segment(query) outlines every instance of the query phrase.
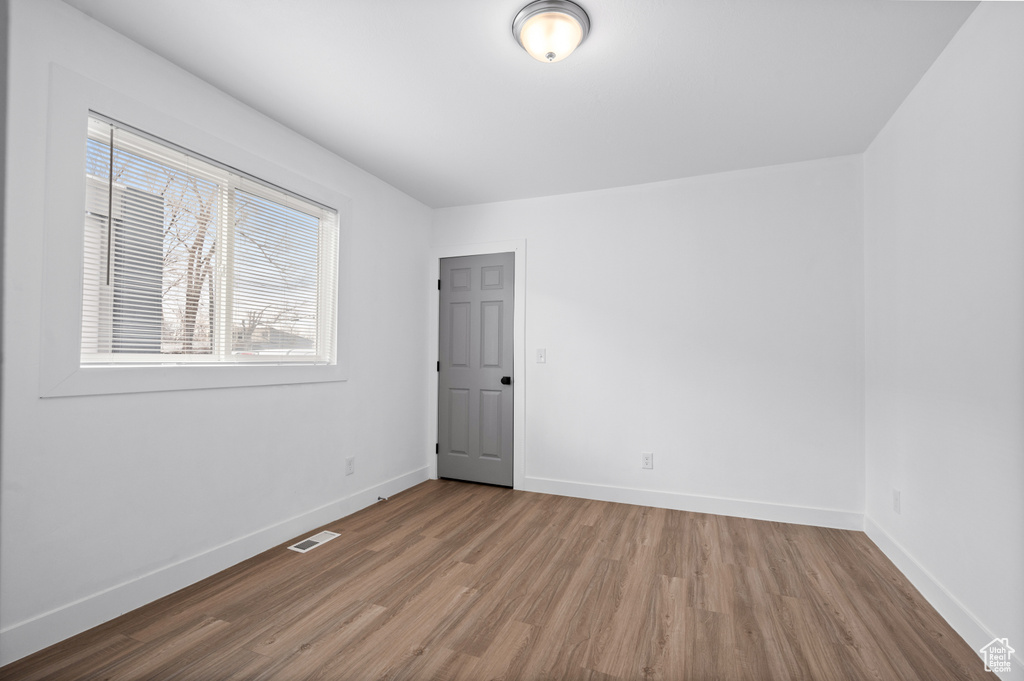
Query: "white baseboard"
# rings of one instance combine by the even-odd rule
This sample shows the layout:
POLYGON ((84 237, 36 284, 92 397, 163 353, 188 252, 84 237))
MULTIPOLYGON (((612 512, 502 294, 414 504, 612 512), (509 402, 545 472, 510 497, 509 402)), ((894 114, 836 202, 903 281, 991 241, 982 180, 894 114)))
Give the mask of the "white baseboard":
POLYGON ((429 467, 423 467, 375 485, 181 561, 16 624, 0 631, 0 667, 174 592, 304 533, 362 509, 376 502, 378 496, 387 497, 429 479, 429 467))
MULTIPOLYGON (((892 537, 869 517, 864 517, 864 530, 867 535, 904 575, 931 605, 976 652, 998 636, 976 617, 939 581, 892 537)), ((1024 681, 1024 661, 1017 653, 1012 656, 1014 662, 1011 672, 1004 674, 999 674, 999 678, 1014 681, 1024 681)), ((1021 645, 1011 640, 1011 644, 1016 644, 1018 652, 1022 649, 1021 645)), ((979 669, 982 662, 979 654, 979 669)))
POLYGON ((806 507, 650 490, 609 486, 533 477, 525 477, 523 490, 527 491, 638 505, 797 524, 861 531, 863 527, 863 514, 855 511, 806 507))

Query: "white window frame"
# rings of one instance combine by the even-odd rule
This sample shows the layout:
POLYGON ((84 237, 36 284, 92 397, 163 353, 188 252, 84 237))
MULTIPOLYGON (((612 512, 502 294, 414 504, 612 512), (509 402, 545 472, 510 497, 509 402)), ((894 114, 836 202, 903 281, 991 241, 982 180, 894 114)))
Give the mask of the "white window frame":
MULTIPOLYGON (((210 353, 174 354, 86 352, 83 338, 82 366, 107 365, 111 366, 200 364, 205 365, 230 362, 241 364, 333 364, 336 360, 334 302, 337 291, 337 211, 282 188, 270 186, 261 180, 163 140, 154 139, 148 134, 98 112, 90 112, 90 119, 105 126, 112 126, 129 135, 128 148, 134 153, 185 174, 200 177, 218 186, 218 222, 216 233, 220 244, 211 277, 212 315, 210 353), (235 354, 232 347, 233 320, 231 316, 236 268, 234 241, 236 234, 232 224, 238 192, 302 212, 318 213, 316 267, 318 274, 315 348, 313 353, 293 355, 278 353, 257 355, 235 354), (172 154, 180 160, 168 159, 167 152, 172 154), (184 165, 180 159, 189 159, 184 165)), ((86 174, 87 193, 93 186, 105 196, 109 190, 107 178, 86 174)), ((100 304, 91 314, 99 314, 100 336, 104 335, 102 326, 112 323, 111 311, 100 304)), ((86 266, 102 266, 103 255, 86 252, 86 266)), ((123 186, 115 182, 114 195, 124 191, 123 186)), ((103 204, 119 208, 122 202, 115 200, 103 204)), ((93 138, 96 142, 110 144, 110 140, 93 138)), ((109 223, 102 226, 110 234, 109 223)))
POLYGON ((278 142, 254 153, 229 141, 238 137, 230 126, 202 120, 184 122, 162 111, 158 100, 151 105, 90 80, 60 66, 52 65, 47 139, 43 290, 40 324, 40 397, 53 397, 344 381, 348 374, 349 323, 348 246, 351 217, 350 198, 290 169, 303 166, 304 155, 313 145, 267 121, 271 140, 294 138, 298 148, 291 153, 278 142), (151 365, 81 365, 82 281, 84 250, 83 210, 85 203, 85 142, 89 111, 98 111, 115 120, 129 121, 132 126, 163 139, 173 139, 183 147, 237 169, 242 167, 255 176, 338 211, 338 271, 336 357, 335 364, 247 363, 151 365))

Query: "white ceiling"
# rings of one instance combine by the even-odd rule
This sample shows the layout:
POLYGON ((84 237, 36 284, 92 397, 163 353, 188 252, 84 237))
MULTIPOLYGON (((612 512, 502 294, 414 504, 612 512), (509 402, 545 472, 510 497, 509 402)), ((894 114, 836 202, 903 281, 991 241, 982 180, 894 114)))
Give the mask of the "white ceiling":
POLYGON ((70 4, 430 206, 443 207, 605 188, 860 152, 864 150, 974 8, 975 2, 871 0, 579 0, 593 20, 589 39, 565 61, 549 65, 532 60, 515 42, 509 26, 525 0, 64 0, 70 4))

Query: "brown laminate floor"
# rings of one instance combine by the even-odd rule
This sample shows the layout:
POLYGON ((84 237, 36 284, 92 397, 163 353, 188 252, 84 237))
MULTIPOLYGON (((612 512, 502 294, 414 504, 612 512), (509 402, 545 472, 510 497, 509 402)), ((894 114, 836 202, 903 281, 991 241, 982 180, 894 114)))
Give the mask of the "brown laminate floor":
POLYGON ((304 555, 278 547, 117 619, 0 669, 1 679, 86 679, 187 681, 353 679, 468 679, 710 680, 877 679, 936 681, 997 678, 984 672, 981 660, 862 533, 559 497, 449 481, 430 481, 324 527, 342 535, 304 555))

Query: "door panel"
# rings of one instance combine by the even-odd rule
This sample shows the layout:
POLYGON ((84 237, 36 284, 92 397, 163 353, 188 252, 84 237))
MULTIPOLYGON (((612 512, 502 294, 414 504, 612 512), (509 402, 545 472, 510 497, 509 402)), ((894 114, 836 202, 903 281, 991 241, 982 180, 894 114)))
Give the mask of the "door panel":
POLYGON ((502 322, 503 304, 501 300, 481 303, 481 365, 486 368, 501 368, 502 362, 502 339, 503 326, 502 322))
POLYGON ((502 395, 501 391, 487 390, 481 390, 480 397, 480 405, 481 457, 493 458, 501 458, 501 417, 502 395))
POLYGON ((471 341, 470 330, 471 308, 469 302, 459 302, 450 304, 450 323, 449 362, 452 367, 468 368, 470 364, 470 351, 471 341))
POLYGON ((463 389, 449 389, 449 403, 450 407, 449 418, 450 449, 449 453, 464 456, 468 456, 470 436, 470 391, 463 389))
POLYGON ((513 360, 512 355, 514 254, 506 253, 441 259, 439 383, 438 416, 439 433, 438 477, 512 486, 512 425, 513 385, 502 384, 502 377, 512 377, 513 360))

